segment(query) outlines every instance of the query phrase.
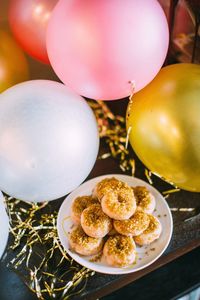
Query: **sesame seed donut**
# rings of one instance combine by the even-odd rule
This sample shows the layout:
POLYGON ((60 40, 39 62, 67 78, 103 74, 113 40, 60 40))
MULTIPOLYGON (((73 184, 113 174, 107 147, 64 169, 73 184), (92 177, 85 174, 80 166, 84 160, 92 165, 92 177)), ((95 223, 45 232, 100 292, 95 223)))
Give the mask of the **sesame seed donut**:
POLYGON ((136 256, 136 247, 134 241, 131 237, 119 235, 113 235, 115 236, 110 236, 106 242, 103 249, 103 255, 108 265, 116 267, 123 267, 131 264, 135 262, 136 256))
POLYGON ((94 255, 98 253, 102 250, 103 246, 103 239, 99 238, 95 238, 87 236, 86 234, 81 227, 81 226, 78 225, 73 229, 69 235, 69 242, 71 249, 75 251, 77 253, 86 256, 94 255))
POLYGON ((81 223, 81 215, 84 209, 88 207, 93 204, 98 203, 98 201, 97 199, 93 199, 92 196, 81 196, 74 199, 74 200, 71 207, 71 218, 74 224, 78 224, 77 225, 81 223))
POLYGON ((149 216, 145 213, 141 211, 136 211, 134 215, 129 219, 128 220, 124 220, 118 221, 120 220, 114 220, 113 224, 116 231, 121 234, 123 235, 130 236, 136 236, 141 234, 149 225, 150 221, 149 216))
POLYGON ((155 198, 148 190, 146 187, 142 186, 136 186, 138 187, 133 187, 134 194, 136 199, 137 207, 137 209, 146 212, 144 213, 152 214, 154 210, 156 205, 155 198))
POLYGON ((93 204, 84 210, 81 215, 81 225, 86 234, 92 237, 97 238, 103 238, 112 228, 112 220, 103 212, 100 204, 93 204))
POLYGON ((133 191, 129 186, 125 185, 120 189, 106 194, 105 194, 101 200, 101 204, 103 212, 106 214, 111 218, 117 220, 122 220, 129 219, 134 213, 136 209, 136 201, 134 196, 133 191))
POLYGON ((134 238, 135 242, 139 245, 141 246, 150 244, 151 243, 160 237, 160 235, 162 231, 162 226, 160 222, 155 216, 151 215, 149 215, 150 222, 148 227, 142 234, 135 237, 134 238))
POLYGON ((115 190, 120 188, 120 187, 125 185, 126 184, 113 177, 111 178, 106 178, 101 181, 97 184, 93 190, 92 195, 92 196, 100 201, 101 201, 102 197, 109 192, 111 192, 115 190))

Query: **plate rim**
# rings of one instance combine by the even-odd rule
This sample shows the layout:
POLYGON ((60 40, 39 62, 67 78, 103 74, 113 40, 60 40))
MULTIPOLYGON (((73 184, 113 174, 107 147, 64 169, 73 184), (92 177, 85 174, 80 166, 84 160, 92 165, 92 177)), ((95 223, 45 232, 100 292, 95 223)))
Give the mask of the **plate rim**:
MULTIPOLYGON (((166 200, 163 196, 155 187, 151 185, 147 182, 141 179, 134 176, 118 173, 120 174, 110 174, 102 175, 95 177, 92 178, 86 181, 79 185, 79 186, 66 196, 61 205, 58 213, 56 225, 59 240, 62 246, 70 257, 75 261, 82 266, 92 270, 93 271, 103 274, 116 275, 124 275, 136 272, 148 267, 161 257, 169 245, 172 237, 173 231, 173 220, 171 211, 169 206, 166 200), (71 255, 68 250, 70 250, 65 248, 60 237, 60 233, 59 222, 61 215, 62 207, 64 207, 65 203, 67 200, 67 198, 81 187, 93 181, 98 179, 100 180, 107 177, 119 177, 130 178, 138 180, 145 183, 146 184, 157 193, 162 197, 162 200, 165 204, 168 211, 170 224, 169 232, 169 236, 165 245, 160 253, 153 259, 149 262, 142 266, 137 268, 138 269, 130 269, 120 268, 122 269, 122 273, 118 272, 118 273, 110 271, 106 271, 98 270, 98 266, 96 269, 96 265, 94 262, 94 268, 89 267, 83 264, 78 261, 73 257, 71 255)), ((115 269, 114 266, 113 269, 115 269)), ((107 266, 110 267, 112 266, 107 266)))

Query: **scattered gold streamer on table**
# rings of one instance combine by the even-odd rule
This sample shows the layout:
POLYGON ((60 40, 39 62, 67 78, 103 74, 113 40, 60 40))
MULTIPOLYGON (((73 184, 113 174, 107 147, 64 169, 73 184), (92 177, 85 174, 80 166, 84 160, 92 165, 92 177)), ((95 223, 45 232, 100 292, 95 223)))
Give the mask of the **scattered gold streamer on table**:
POLYGON ((179 192, 181 190, 179 188, 175 188, 173 189, 172 189, 165 191, 162 192, 163 195, 167 195, 179 192))
POLYGON ((70 258, 64 250, 61 245, 58 238, 56 226, 57 213, 56 211, 50 212, 50 207, 47 202, 43 203, 30 203, 18 200, 11 197, 6 197, 7 210, 8 212, 10 223, 10 230, 13 236, 13 242, 10 248, 14 251, 15 257, 9 262, 9 266, 12 267, 21 275, 23 274, 23 280, 30 290, 35 293, 38 299, 44 300, 48 296, 53 299, 55 298, 60 299, 67 300, 73 295, 79 294, 84 288, 87 282, 88 277, 94 275, 94 272, 79 265, 70 258))
POLYGON ((178 212, 176 211, 181 212, 190 212, 195 211, 196 208, 170 208, 171 211, 178 212))
POLYGON ((102 101, 94 101, 90 100, 88 102, 95 114, 97 121, 99 130, 100 138, 103 139, 108 146, 110 152, 102 154, 99 158, 101 159, 105 159, 111 156, 119 161, 119 166, 123 172, 127 171, 131 171, 132 176, 135 172, 135 160, 130 157, 129 149, 127 147, 127 138, 126 125, 125 118, 119 115, 114 115, 106 104, 102 101))
POLYGON ((151 185, 153 185, 152 176, 151 170, 150 172, 148 169, 145 169, 145 175, 148 181, 151 185))

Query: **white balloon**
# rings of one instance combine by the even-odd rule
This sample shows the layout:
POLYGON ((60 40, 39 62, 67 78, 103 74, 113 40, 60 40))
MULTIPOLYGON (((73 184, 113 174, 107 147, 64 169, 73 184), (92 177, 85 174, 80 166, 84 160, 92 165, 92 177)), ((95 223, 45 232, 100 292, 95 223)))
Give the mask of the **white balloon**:
POLYGON ((4 202, 4 198, 2 193, 0 190, 0 260, 5 249, 7 243, 9 232, 9 220, 6 211, 4 202))
POLYGON ((16 198, 29 201, 38 202, 56 199, 70 192, 86 179, 94 164, 98 153, 99 143, 99 137, 97 125, 93 112, 85 100, 60 83, 46 80, 35 80, 22 83, 8 89, 0 95, 0 189, 10 195, 16 198))

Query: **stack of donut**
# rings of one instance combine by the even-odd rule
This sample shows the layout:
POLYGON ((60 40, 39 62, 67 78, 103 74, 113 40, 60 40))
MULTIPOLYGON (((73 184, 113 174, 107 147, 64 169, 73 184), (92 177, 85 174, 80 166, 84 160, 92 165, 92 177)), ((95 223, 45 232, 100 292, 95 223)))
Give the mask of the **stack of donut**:
POLYGON ((152 215, 156 205, 154 196, 143 186, 131 187, 127 184, 113 177, 104 179, 95 186, 91 196, 83 196, 76 198, 73 202, 71 209, 71 216, 72 220, 75 225, 69 235, 69 243, 72 250, 79 254, 87 256, 97 254, 103 250, 103 255, 108 265, 116 267, 122 267, 127 266, 135 262, 136 256, 136 247, 135 243, 141 246, 150 244, 160 236, 162 229, 160 221, 156 217, 152 215))

